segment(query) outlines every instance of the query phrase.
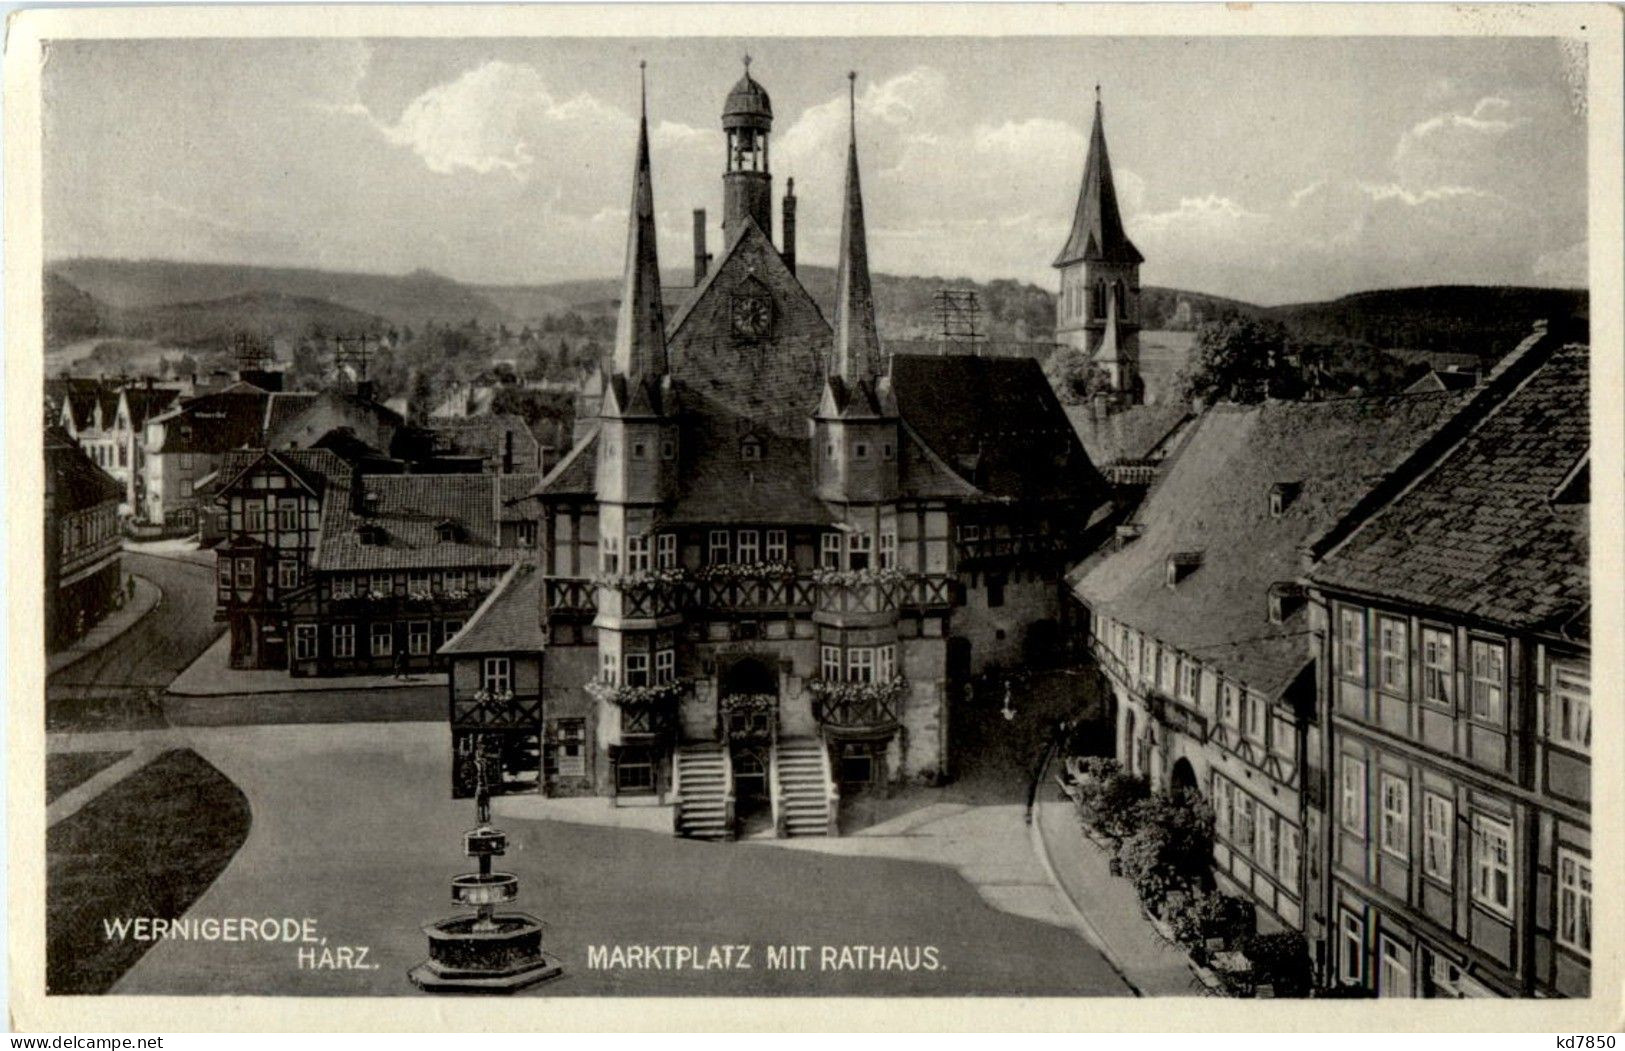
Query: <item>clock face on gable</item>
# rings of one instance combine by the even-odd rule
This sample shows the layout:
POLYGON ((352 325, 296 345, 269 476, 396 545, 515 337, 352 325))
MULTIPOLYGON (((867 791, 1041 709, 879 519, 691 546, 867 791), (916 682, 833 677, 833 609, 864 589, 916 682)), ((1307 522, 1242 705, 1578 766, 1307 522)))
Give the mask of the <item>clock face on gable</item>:
POLYGON ((736 295, 732 300, 731 309, 732 330, 736 336, 749 340, 763 340, 771 334, 773 322, 773 305, 770 297, 764 294, 747 292, 736 295))

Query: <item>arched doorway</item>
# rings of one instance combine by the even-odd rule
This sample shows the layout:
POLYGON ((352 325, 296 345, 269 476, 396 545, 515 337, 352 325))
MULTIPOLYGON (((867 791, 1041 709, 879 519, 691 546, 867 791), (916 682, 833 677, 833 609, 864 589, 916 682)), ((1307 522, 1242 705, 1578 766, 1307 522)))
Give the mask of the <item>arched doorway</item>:
POLYGON ((1170 791, 1174 794, 1185 794, 1200 795, 1200 789, 1197 777, 1192 764, 1187 758, 1182 757, 1173 764, 1170 776, 1170 791))
POLYGON ((735 661, 724 669, 719 684, 719 695, 723 697, 752 694, 778 694, 779 682, 777 672, 765 661, 756 657, 746 657, 735 661))

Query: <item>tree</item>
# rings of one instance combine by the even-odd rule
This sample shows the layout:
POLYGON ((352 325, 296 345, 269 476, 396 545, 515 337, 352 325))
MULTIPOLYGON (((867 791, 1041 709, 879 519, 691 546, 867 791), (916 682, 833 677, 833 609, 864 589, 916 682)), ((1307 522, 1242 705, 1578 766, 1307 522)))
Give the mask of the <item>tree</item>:
POLYGON ((1113 389, 1109 375, 1084 352, 1075 348, 1067 347, 1058 349, 1051 354, 1044 367, 1045 374, 1062 405, 1085 405, 1098 393, 1109 393, 1113 389))
POLYGON ((1288 354, 1286 330, 1277 323, 1252 319, 1232 319, 1202 324, 1197 332, 1188 369, 1182 375, 1184 396, 1212 402, 1223 400, 1247 404, 1258 403, 1269 397, 1294 397, 1301 391, 1302 383, 1298 370, 1288 354))

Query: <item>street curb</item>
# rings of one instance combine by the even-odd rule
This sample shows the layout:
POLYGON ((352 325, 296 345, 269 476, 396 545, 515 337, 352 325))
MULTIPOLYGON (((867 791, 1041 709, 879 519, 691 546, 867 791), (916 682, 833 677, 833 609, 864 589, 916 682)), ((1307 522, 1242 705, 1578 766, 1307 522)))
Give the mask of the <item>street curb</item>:
POLYGON ((276 694, 317 694, 347 692, 358 693, 386 690, 417 688, 445 689, 448 681, 446 673, 420 673, 409 681, 375 681, 369 676, 356 677, 356 681, 348 681, 342 676, 320 678, 321 685, 297 685, 314 681, 309 678, 295 678, 288 675, 275 683, 257 684, 237 684, 176 687, 175 683, 186 677, 198 665, 209 659, 213 649, 228 644, 223 636, 217 638, 164 689, 168 696, 191 698, 224 698, 276 694))
POLYGON ((132 578, 150 587, 155 595, 150 605, 129 619, 129 621, 95 647, 78 653, 59 665, 51 667, 48 659, 47 676, 56 675, 74 666, 89 657, 98 653, 121 637, 160 606, 166 596, 163 589, 148 578, 132 573, 132 578))
MULTIPOLYGON (((1073 898, 1059 878, 1047 845, 1044 840, 1035 806, 1032 819, 1029 823, 1029 832, 1033 847, 1055 891, 1065 903, 1082 935, 1101 955, 1110 968, 1124 983, 1135 997, 1142 998, 1146 995, 1129 976, 1114 955, 1105 938, 1073 898)), ((1047 762, 1040 777, 1041 785, 1048 773, 1049 767, 1047 762)))

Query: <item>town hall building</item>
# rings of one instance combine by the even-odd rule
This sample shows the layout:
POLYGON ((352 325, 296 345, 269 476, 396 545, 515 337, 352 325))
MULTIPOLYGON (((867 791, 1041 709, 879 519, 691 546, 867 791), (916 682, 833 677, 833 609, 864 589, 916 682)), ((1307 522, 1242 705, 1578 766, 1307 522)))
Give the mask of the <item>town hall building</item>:
POLYGON ((695 287, 667 318, 660 284, 646 118, 640 129, 615 344, 574 446, 533 491, 540 524, 537 572, 512 575, 449 643, 456 783, 466 791, 482 758, 526 756, 539 741, 539 777, 502 773, 503 781, 558 795, 592 794, 673 804, 677 834, 729 839, 753 810, 779 834, 834 834, 840 795, 909 781, 933 783, 954 774, 954 712, 973 673, 1047 659, 1062 640, 1062 572, 1085 548, 1085 527, 1107 493, 1035 360, 888 354, 876 327, 853 116, 848 148, 836 298, 828 318, 795 274, 793 195, 786 197, 781 241, 772 238, 771 98, 747 68, 723 105, 726 158, 722 249, 712 264, 698 223, 695 287), (535 603, 535 631, 516 626, 514 612, 535 603))

